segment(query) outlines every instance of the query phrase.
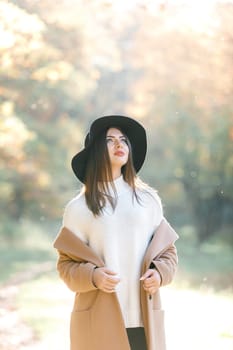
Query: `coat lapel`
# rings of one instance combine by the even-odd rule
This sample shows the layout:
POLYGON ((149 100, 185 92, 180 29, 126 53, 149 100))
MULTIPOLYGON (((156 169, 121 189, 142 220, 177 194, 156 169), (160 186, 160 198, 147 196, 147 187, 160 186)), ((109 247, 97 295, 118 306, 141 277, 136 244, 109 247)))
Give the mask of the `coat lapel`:
POLYGON ((151 241, 148 247, 144 257, 144 261, 143 266, 147 266, 145 267, 148 268, 152 260, 156 257, 163 251, 177 240, 179 237, 175 231, 170 225, 165 218, 164 218, 159 226, 155 232, 151 241))
MULTIPOLYGON (((103 260, 95 253, 93 249, 83 242, 82 240, 66 227, 62 227, 61 231, 59 233, 54 242, 54 248, 63 251, 64 253, 71 254, 73 258, 79 260, 88 261, 99 267, 105 266, 103 260)), ((155 232, 145 254, 143 262, 143 266, 145 266, 148 268, 152 260, 157 256, 165 249, 177 240, 178 236, 174 229, 170 225, 165 218, 164 218, 159 226, 155 232)))
POLYGON ((95 253, 93 249, 83 242, 82 240, 66 227, 62 227, 61 231, 58 234, 54 242, 53 246, 57 249, 63 251, 64 253, 71 254, 73 259, 74 258, 78 260, 77 261, 81 259, 81 260, 90 262, 99 267, 105 266, 104 265, 104 263, 102 259, 95 253))

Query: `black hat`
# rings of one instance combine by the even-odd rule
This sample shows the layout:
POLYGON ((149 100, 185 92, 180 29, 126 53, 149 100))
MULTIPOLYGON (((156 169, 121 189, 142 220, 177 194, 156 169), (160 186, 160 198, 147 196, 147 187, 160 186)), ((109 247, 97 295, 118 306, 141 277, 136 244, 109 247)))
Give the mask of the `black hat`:
POLYGON ((136 172, 138 172, 142 166, 144 162, 146 154, 147 146, 146 133, 144 127, 140 123, 133 119, 125 116, 114 115, 97 118, 91 125, 90 130, 85 139, 84 149, 82 150, 73 157, 71 164, 74 172, 76 176, 81 182, 85 183, 85 174, 87 162, 88 157, 90 149, 94 141, 103 130, 106 130, 112 127, 119 127, 125 134, 128 138, 131 144, 132 149, 133 163, 136 172))

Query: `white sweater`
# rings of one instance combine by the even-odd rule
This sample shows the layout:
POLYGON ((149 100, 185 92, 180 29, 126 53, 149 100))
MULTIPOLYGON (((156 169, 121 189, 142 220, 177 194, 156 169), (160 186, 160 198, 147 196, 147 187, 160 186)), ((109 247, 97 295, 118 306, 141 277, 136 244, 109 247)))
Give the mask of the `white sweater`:
POLYGON ((126 328, 143 326, 140 307, 140 295, 139 293, 141 264, 149 242, 154 231, 159 225, 163 216, 161 201, 159 197, 153 189, 146 190, 136 190, 142 200, 139 204, 136 199, 132 200, 132 189, 124 180, 122 175, 114 181, 118 196, 117 205, 114 212, 108 202, 103 214, 99 217, 95 217, 88 208, 85 201, 85 195, 81 193, 69 202, 64 212, 63 225, 68 228, 92 248, 103 260, 106 266, 116 272, 119 276, 121 280, 116 289, 126 328))

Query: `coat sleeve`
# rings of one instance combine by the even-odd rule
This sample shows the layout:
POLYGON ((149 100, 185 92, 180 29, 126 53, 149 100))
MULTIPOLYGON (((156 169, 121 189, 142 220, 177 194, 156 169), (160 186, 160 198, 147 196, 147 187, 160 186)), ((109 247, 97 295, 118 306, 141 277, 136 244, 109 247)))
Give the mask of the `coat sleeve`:
POLYGON ((57 263, 57 269, 59 273, 61 279, 63 280, 70 290, 80 293, 92 291, 97 289, 93 283, 92 274, 93 276, 93 270, 95 269, 95 265, 89 262, 78 261, 70 256, 59 250, 58 251, 58 255, 59 255, 57 263))
POLYGON ((158 256, 154 259, 153 258, 152 263, 161 276, 161 286, 163 286, 169 284, 173 279, 176 272, 178 261, 177 250, 174 244, 171 244, 169 247, 158 256))

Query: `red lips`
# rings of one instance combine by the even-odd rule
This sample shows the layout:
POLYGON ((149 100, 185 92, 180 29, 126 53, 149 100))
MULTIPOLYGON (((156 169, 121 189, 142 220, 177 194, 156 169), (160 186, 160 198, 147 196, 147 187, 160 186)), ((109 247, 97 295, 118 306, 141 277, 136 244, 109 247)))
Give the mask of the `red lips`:
POLYGON ((114 153, 114 155, 119 156, 123 156, 126 154, 122 151, 118 151, 114 153))

